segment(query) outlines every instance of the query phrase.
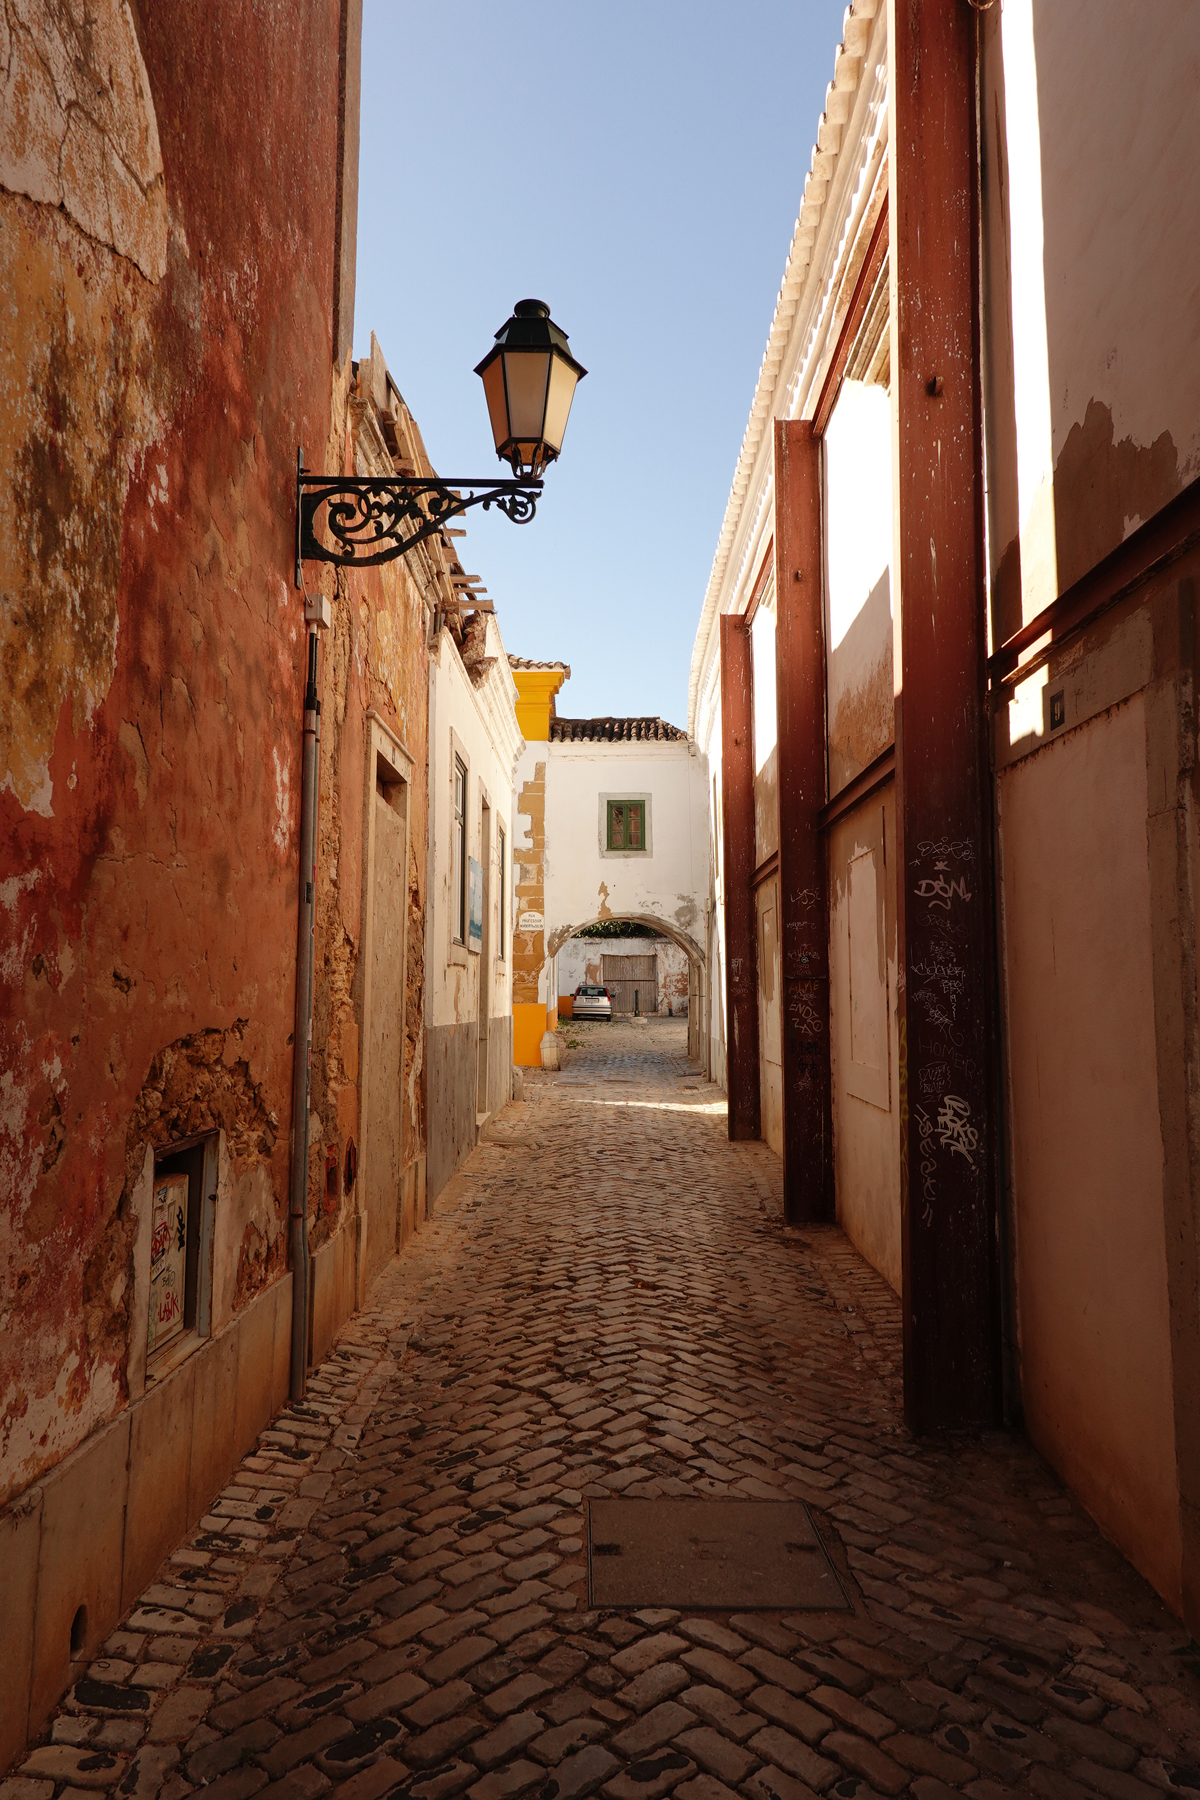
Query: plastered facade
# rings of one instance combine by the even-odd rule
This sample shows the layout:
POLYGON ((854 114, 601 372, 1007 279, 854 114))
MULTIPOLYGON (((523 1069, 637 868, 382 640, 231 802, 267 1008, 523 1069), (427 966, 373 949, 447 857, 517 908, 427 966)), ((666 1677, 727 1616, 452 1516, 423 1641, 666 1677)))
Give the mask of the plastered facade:
MULTIPOLYGON (((541 1034, 557 1023, 557 994, 566 991, 553 962, 562 946, 583 926, 611 919, 632 919, 658 929, 680 946, 695 969, 705 964, 707 868, 709 833, 706 765, 688 739, 613 741, 600 733, 643 727, 644 721, 578 721, 579 738, 564 742, 570 720, 553 730, 547 707, 544 740, 527 741, 517 769, 514 821, 515 919, 514 1050, 518 1063, 539 1063, 541 1034), (619 799, 642 802, 647 847, 631 852, 610 850, 607 840, 608 804, 619 799)), ((529 679, 525 667, 516 669, 518 688, 529 679)), ((699 1054, 701 1039, 697 1034, 691 1053, 699 1054)), ((531 719, 526 733, 540 728, 531 719)))
POLYGON ((657 964, 658 1010, 664 1014, 686 1015, 688 1009, 690 960, 684 948, 669 938, 625 937, 596 939, 574 936, 561 944, 556 957, 559 1018, 571 1016, 571 1002, 577 985, 602 983, 603 977, 603 957, 608 956, 654 956, 657 964))
POLYGON ((516 690, 495 616, 480 612, 461 645, 448 626, 439 632, 430 658, 430 900, 426 917, 426 1028, 430 1116, 428 1201, 431 1205, 463 1157, 475 1146, 481 1123, 512 1096, 513 902, 512 822, 515 772, 523 742, 517 721, 516 690), (459 939, 454 797, 455 761, 466 771, 466 853, 480 868, 482 917, 478 947, 471 940, 468 911, 466 939, 459 939))
MULTIPOLYGON (((999 946, 996 1048, 1003 1092, 997 1250, 1007 1417, 1027 1429, 1108 1534, 1194 1627, 1200 1618, 1198 1389, 1195 876, 1195 482, 1200 469, 1195 245, 1178 237, 1198 177, 1177 141, 1200 64, 1200 25, 1173 12, 1128 12, 1098 36, 1084 7, 1007 3, 980 13, 981 176, 980 455, 985 467, 989 651, 1053 607, 1069 608, 978 677, 988 696, 992 782, 985 828, 993 837, 999 946)), ((931 1097, 908 1093, 897 1027, 897 804, 890 763, 902 612, 894 572, 898 537, 896 276, 886 253, 830 396, 824 389, 857 274, 889 186, 890 17, 870 3, 849 10, 694 646, 689 726, 713 770, 707 1057, 714 1079, 725 1079, 719 615, 751 614, 755 732, 766 715, 757 687, 769 655, 756 611, 768 591, 775 515, 770 418, 820 419, 827 785, 831 1079, 838 1220, 862 1252, 902 1291, 901 1116, 931 1097)), ((768 1016, 774 977, 763 921, 770 890, 770 755, 755 747, 761 1135, 776 1140, 768 1016)), ((962 999, 944 969, 932 970, 949 1023, 962 999)))
MULTIPOLYGON (((350 361, 357 128, 357 10, 323 0, 300 19, 277 8, 152 9, 99 0, 82 26, 69 8, 10 9, 0 20, 0 255, 11 300, 0 339, 8 398, 0 505, 0 1320, 0 1588, 15 1665, 0 1697, 0 1767, 72 1679, 71 1637, 89 1657, 286 1396, 292 1303, 287 1237, 299 861, 300 753, 307 633, 294 577, 295 447, 325 470, 392 468, 372 368, 350 361), (157 1358, 146 1355, 155 1157, 197 1146, 202 1219, 196 1324, 157 1358)), ((308 566, 332 613, 319 662, 322 733, 309 1181, 311 1347, 319 1357, 372 1274, 354 1172, 365 1132, 362 947, 373 739, 399 745, 412 832, 401 884, 409 941, 401 1180, 423 1199, 425 1117, 422 1006, 425 831, 427 565, 350 578, 308 566)), ((374 1243, 395 1244, 401 1193, 374 1243)), ((409 420, 399 418, 406 454, 424 455, 409 420)))
MULTIPOLYGON (((887 9, 868 4, 850 10, 764 364, 693 652, 693 730, 709 762, 715 820, 722 772, 719 618, 723 612, 748 617, 752 666, 760 1128, 762 1138, 781 1154, 784 1134, 781 1021, 780 883, 774 862, 779 843, 776 614, 773 562, 774 485, 769 419, 810 417, 886 194, 887 9)), ((892 555, 892 437, 886 281, 868 311, 826 427, 822 447, 822 564, 827 792, 832 799, 890 748, 894 737, 892 555)), ((837 1217, 854 1244, 898 1291, 900 1284, 899 1110, 896 1083, 895 871, 884 852, 882 800, 874 797, 828 833, 825 849, 829 884, 830 1025, 837 1217), (850 905, 851 882, 865 848, 872 859, 871 914, 850 905), (852 1026, 856 1010, 871 1021, 870 1067, 855 1060, 852 1026), (858 973, 858 992, 851 998, 851 968, 858 973)), ((708 965, 706 1061, 713 1078, 724 1083, 726 1067, 723 843, 718 829, 710 847, 711 947, 708 965)))

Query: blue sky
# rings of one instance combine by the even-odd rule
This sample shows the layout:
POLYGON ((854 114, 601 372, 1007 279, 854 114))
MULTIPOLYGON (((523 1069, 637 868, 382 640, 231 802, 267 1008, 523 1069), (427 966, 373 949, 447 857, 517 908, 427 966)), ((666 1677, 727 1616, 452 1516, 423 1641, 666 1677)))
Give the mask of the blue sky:
POLYGON ((510 653, 568 661, 573 672, 557 703, 564 717, 655 713, 684 726, 692 643, 842 24, 843 0, 742 0, 741 5, 652 0, 512 8, 475 0, 366 0, 364 15, 355 354, 378 335, 394 379, 417 418, 435 468, 462 477, 499 473, 475 366, 519 297, 544 298, 589 374, 578 388, 560 462, 550 469, 536 520, 521 528, 477 510, 468 517, 464 565, 487 585, 510 653))

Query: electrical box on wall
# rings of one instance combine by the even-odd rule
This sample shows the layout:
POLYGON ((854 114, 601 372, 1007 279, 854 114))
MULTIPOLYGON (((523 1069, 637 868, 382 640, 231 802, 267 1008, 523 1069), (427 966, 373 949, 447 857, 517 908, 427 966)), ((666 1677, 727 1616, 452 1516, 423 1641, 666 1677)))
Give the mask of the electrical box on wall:
POLYGON ((305 590, 304 601, 305 620, 308 625, 321 629, 328 629, 331 625, 331 603, 322 593, 309 593, 305 590))

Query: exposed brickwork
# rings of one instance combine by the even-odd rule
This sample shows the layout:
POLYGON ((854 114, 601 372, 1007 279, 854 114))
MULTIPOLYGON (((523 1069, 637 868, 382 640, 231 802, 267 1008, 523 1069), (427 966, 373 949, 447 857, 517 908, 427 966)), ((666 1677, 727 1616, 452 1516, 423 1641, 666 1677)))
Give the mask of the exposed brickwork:
POLYGON ((411 1242, 297 1407, 280 1419, 77 1685, 0 1800, 49 1800, 70 1790, 116 1790, 123 1800, 249 1800, 383 1800, 383 1796, 637 1800, 776 1800, 875 1795, 1147 1799, 1200 1789, 1200 1706, 1186 1634, 1016 1436, 917 1446, 900 1420, 898 1304, 833 1227, 785 1233, 779 1219, 779 1164, 761 1145, 728 1143, 719 1095, 685 1065, 682 1023, 596 1028, 558 1076, 536 1076, 441 1197, 442 1215, 411 1242), (852 1614, 606 1612, 587 1610, 585 1504, 617 1493, 807 1499, 855 1603, 852 1614))

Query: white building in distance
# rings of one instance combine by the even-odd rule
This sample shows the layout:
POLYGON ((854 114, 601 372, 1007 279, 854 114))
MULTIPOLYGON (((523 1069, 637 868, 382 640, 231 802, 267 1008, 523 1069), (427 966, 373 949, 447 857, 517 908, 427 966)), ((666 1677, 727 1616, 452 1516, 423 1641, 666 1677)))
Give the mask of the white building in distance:
POLYGON ((557 717, 554 697, 570 674, 568 665, 509 659, 520 696, 516 715, 526 743, 518 764, 513 828, 515 888, 513 1020, 514 1059, 518 1064, 537 1065, 543 1033, 557 1026, 559 984, 555 965, 558 949, 580 929, 602 920, 623 919, 651 926, 685 950, 690 966, 689 1050, 696 1055, 701 1045, 703 976, 708 954, 709 829, 706 762, 685 732, 656 717, 571 720, 557 717))

